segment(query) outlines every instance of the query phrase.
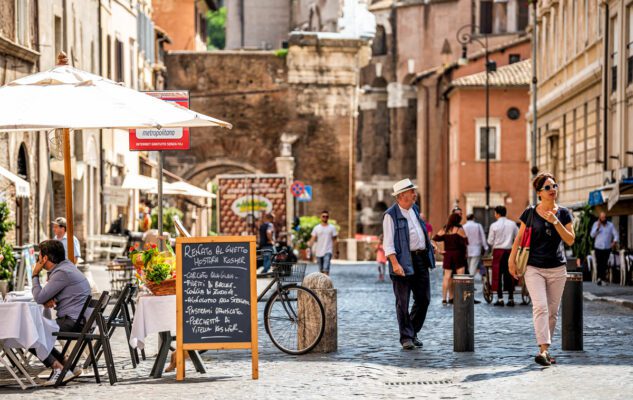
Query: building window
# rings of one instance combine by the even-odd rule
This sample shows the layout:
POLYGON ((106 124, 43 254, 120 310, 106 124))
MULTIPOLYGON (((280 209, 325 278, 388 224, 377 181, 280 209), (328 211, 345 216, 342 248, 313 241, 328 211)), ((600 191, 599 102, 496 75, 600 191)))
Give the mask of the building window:
POLYGON ((122 41, 115 39, 115 82, 124 82, 124 46, 122 41))
POLYGON ((372 55, 375 56, 386 55, 387 51, 386 34, 384 26, 380 25, 376 25, 376 32, 373 40, 372 49, 372 55))
POLYGON ((547 132, 548 150, 548 159, 549 157, 548 169, 554 176, 558 175, 559 149, 559 134, 558 130, 556 130, 547 132))
POLYGON ((22 45, 30 48, 31 46, 29 42, 29 15, 28 0, 16 0, 15 4, 16 26, 16 34, 17 42, 22 45))
POLYGON ((588 103, 585 103, 584 106, 583 118, 584 142, 584 165, 586 166, 588 163, 588 103))
POLYGON ((612 18, 611 25, 611 30, 610 34, 611 38, 610 42, 611 48, 610 54, 611 66, 611 92, 615 92, 617 88, 618 61, 618 54, 617 50, 619 47, 619 35, 620 29, 619 18, 616 17, 612 18))
POLYGON ((627 23, 629 28, 628 31, 628 37, 626 47, 626 58, 627 62, 626 81, 627 85, 633 84, 633 5, 629 5, 626 11, 628 18, 627 23))
POLYGON ((601 139, 600 108, 600 98, 599 95, 596 99, 595 114, 596 122, 596 126, 595 130, 596 134, 595 145, 595 152, 596 154, 595 159, 597 163, 601 163, 601 154, 600 150, 601 146, 601 139))
POLYGON ((481 0, 479 9, 480 15, 479 21, 480 33, 483 34, 489 34, 493 32, 493 4, 492 0, 481 0))
POLYGON ((529 8, 529 0, 518 0, 518 4, 517 27, 517 31, 525 31, 529 23, 529 17, 530 13, 529 8))
POLYGON ((509 57, 509 64, 511 64, 516 63, 521 61, 521 57, 520 54, 510 54, 509 57))
MULTIPOLYGON (((494 118, 490 118, 489 122, 488 144, 489 160, 500 160, 500 123, 498 119, 494 118)), ((481 161, 486 159, 486 145, 485 141, 486 135, 486 123, 485 118, 476 119, 476 160, 481 161)))
POLYGON ((62 50, 63 43, 63 39, 62 22, 61 17, 55 16, 54 19, 54 32, 55 36, 54 41, 54 45, 55 57, 57 57, 62 50))

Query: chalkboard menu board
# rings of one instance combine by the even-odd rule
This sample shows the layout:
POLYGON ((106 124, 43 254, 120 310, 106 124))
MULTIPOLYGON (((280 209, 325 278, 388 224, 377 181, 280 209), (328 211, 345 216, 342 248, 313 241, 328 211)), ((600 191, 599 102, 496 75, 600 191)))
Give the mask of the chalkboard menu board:
MULTIPOLYGON (((176 247, 177 261, 177 337, 178 351, 210 349, 252 349, 254 361, 254 378, 256 378, 257 344, 257 316, 255 244, 255 237, 251 236, 230 237, 178 238, 176 247)), ((177 377, 181 376, 179 368, 177 377)), ((182 376, 184 380, 184 367, 182 376)))

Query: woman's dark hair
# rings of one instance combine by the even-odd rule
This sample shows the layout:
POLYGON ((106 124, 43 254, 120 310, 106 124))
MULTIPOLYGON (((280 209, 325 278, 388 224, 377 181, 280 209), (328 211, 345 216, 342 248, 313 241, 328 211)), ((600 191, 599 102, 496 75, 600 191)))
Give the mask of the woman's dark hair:
POLYGON ((449 231, 450 230, 454 227, 461 227, 461 221, 462 217, 458 214, 456 213, 452 213, 449 217, 445 226, 445 231, 449 231))
POLYGON ((548 172, 545 172, 538 174, 533 180, 532 184, 535 191, 538 192, 541 190, 547 180, 550 179, 554 181, 556 183, 557 181, 554 175, 548 172))
POLYGON ((50 261, 54 264, 57 264, 61 262, 66 259, 64 247, 61 241, 52 239, 54 240, 45 240, 39 244, 40 254, 42 257, 47 256, 50 261))

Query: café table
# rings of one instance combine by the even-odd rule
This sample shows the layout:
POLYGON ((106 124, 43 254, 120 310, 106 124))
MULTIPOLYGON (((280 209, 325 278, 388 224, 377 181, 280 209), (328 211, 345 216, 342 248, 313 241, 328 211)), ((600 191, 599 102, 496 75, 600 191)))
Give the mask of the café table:
MULTIPOLYGON (((145 345, 145 338, 153 334, 159 334, 160 341, 158 354, 154 363, 150 376, 154 378, 160 378, 163 372, 172 341, 176 331, 176 295, 162 296, 149 296, 140 296, 137 301, 136 310, 133 321, 129 343, 134 348, 144 349, 145 345)), ((188 351, 188 352, 197 372, 202 373, 207 372, 197 351, 188 351)))
POLYGON ((52 332, 57 332, 59 328, 56 322, 44 316, 44 307, 33 302, 21 301, 0 303, 0 363, 4 365, 12 376, 22 389, 29 387, 38 386, 26 370, 27 359, 19 357, 13 349, 35 349, 38 358, 42 359, 46 358, 55 345, 55 338, 52 332), (19 374, 23 375, 21 379, 19 374))

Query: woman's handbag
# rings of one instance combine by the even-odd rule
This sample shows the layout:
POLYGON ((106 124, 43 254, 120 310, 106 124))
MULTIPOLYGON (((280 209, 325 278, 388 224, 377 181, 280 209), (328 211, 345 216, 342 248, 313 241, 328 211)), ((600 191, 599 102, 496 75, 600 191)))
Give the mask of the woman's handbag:
POLYGON ((524 275, 527 269, 527 266, 530 250, 531 235, 532 231, 533 215, 535 211, 534 207, 530 207, 529 213, 526 226, 520 243, 516 258, 516 271, 518 276, 521 277, 524 275))

